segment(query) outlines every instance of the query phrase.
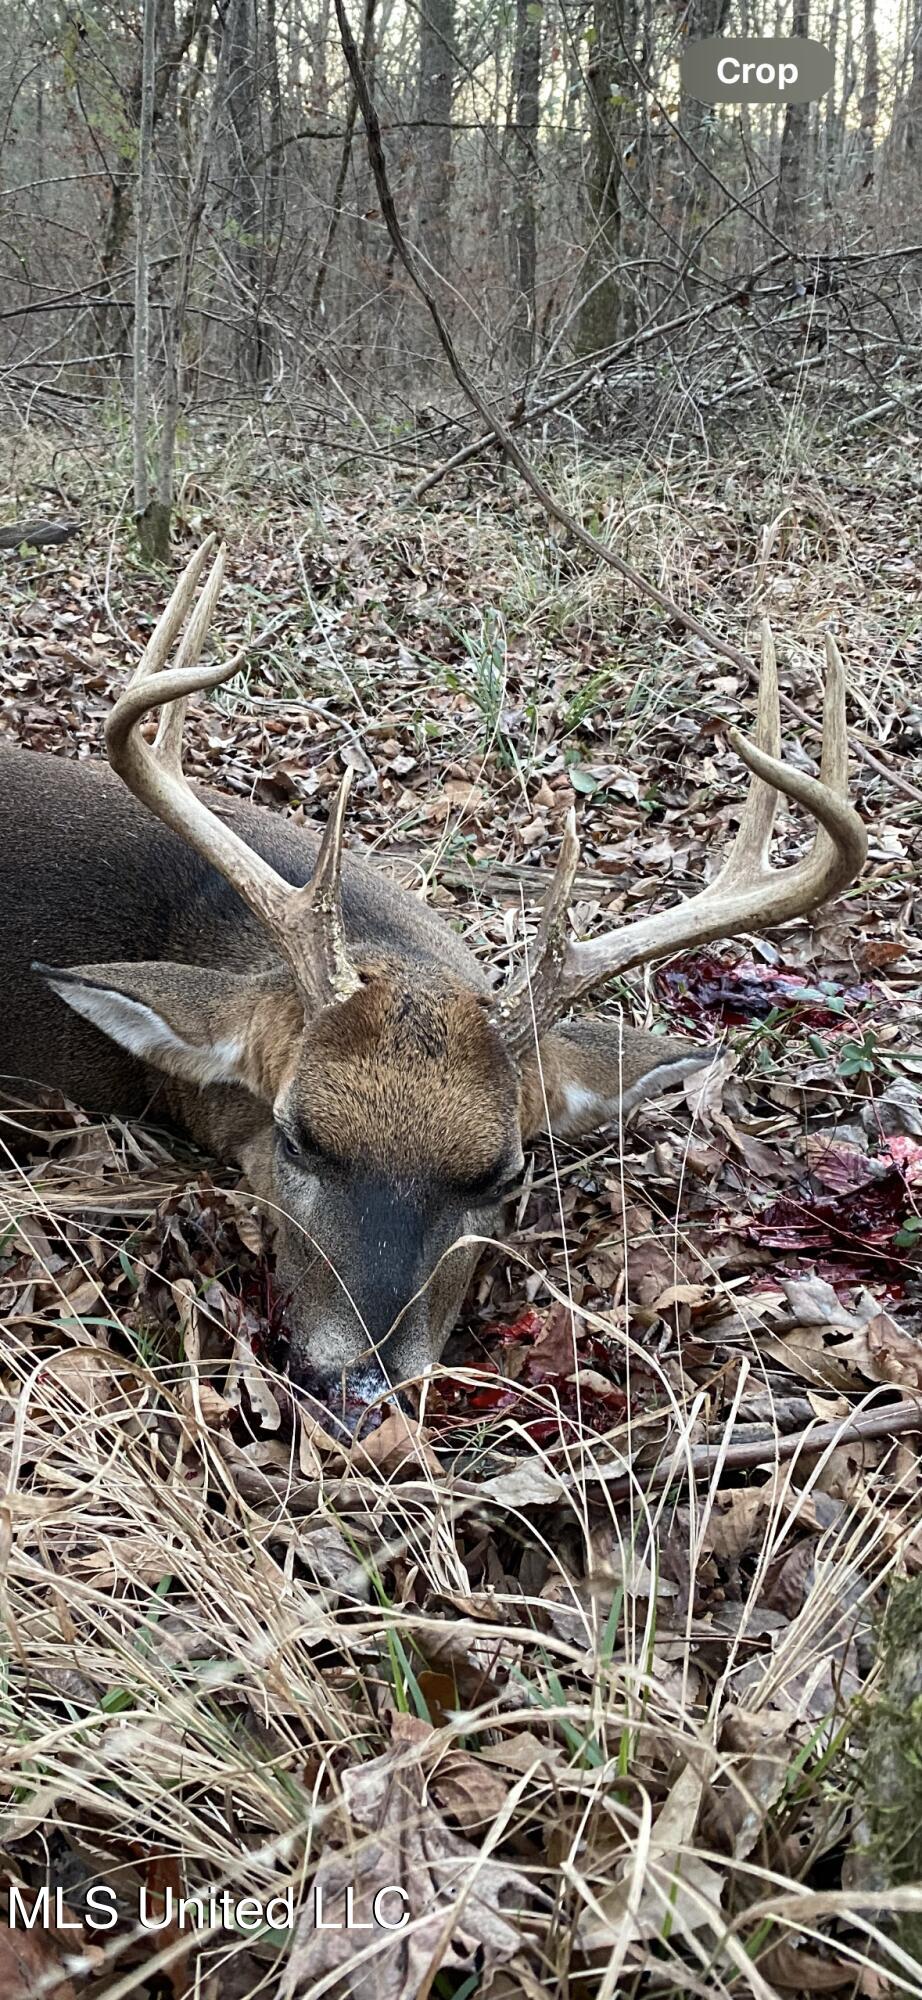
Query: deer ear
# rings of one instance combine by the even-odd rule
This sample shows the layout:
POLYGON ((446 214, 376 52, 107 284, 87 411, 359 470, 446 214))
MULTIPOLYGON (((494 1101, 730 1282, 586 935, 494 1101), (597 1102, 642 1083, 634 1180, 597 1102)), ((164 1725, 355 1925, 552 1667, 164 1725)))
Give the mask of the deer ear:
POLYGON ((201 1087, 213 1084, 238 1084, 271 1101, 275 1086, 270 1024, 288 1045, 277 980, 167 962, 114 963, 55 969, 36 962, 32 968, 69 1007, 143 1062, 174 1077, 201 1087))
POLYGON ((606 1125, 621 1123, 640 1103, 658 1095, 711 1062, 719 1051, 713 1046, 700 1047, 681 1038, 662 1036, 610 1021, 581 1018, 541 1039, 540 1047, 522 1069, 522 1139, 549 1128, 555 1136, 574 1141, 606 1125))

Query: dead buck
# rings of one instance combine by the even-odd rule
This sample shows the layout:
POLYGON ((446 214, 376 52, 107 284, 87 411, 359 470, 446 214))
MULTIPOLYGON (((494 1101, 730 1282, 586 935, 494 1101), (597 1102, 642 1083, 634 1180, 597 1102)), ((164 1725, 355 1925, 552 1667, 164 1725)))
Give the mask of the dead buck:
POLYGON ((440 1354, 479 1254, 472 1237, 495 1234, 530 1138, 542 1130, 578 1140, 707 1062, 710 1052, 612 1020, 564 1019, 573 1005, 616 974, 710 940, 772 927, 821 903, 856 878, 866 854, 865 830, 848 800, 844 676, 830 640, 820 779, 782 763, 774 650, 765 630, 756 744, 729 729, 730 743, 754 775, 736 838, 719 875, 693 899, 586 941, 570 936, 567 913, 579 855, 572 812, 524 967, 497 991, 459 938, 410 894, 393 886, 364 859, 340 852, 349 779, 344 780, 321 839, 268 812, 190 787, 182 772, 181 741, 187 698, 216 689, 241 663, 199 664, 224 569, 219 551, 186 625, 214 538, 190 562, 105 730, 110 768, 9 748, 0 749, 0 821, 6 898, 1 988, 8 1074, 57 1087, 92 1111, 165 1114, 221 1159, 237 1162, 277 1225, 278 1288, 288 1297, 292 1378, 360 1403, 425 1370, 440 1354), (767 858, 778 795, 802 805, 818 824, 810 854, 776 873, 767 858), (138 726, 155 709, 161 722, 152 748, 138 726), (165 664, 185 623, 176 663, 165 664))

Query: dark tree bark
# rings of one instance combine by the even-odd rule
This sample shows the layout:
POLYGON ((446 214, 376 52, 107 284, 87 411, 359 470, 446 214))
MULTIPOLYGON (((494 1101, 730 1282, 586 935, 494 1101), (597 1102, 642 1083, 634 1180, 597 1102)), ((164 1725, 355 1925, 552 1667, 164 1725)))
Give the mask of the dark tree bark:
POLYGON ((876 13, 876 0, 864 0, 864 65, 863 84, 859 110, 860 145, 862 167, 865 173, 873 171, 880 91, 880 78, 876 13))
MULTIPOLYGON (((214 0, 193 0, 178 26, 174 26, 171 15, 166 19, 169 0, 164 0, 158 20, 158 48, 153 97, 153 119, 156 126, 171 88, 175 83, 183 60, 195 37, 205 34, 214 0)), ((108 283, 126 258, 134 212, 135 174, 133 165, 113 171, 109 178, 109 205, 104 227, 100 266, 103 279, 108 283)), ((126 115, 135 131, 141 127, 142 61, 139 57, 128 88, 126 115)), ((108 352, 112 335, 111 318, 120 309, 106 305, 95 309, 95 346, 100 356, 108 352)), ((122 338, 127 341, 129 323, 122 312, 122 338)))
MULTIPOLYGON (((774 229, 795 249, 802 243, 806 224, 809 181, 808 158, 809 103, 789 103, 786 108, 780 149, 778 189, 774 217, 774 229)), ((809 37, 809 0, 795 0, 792 29, 793 36, 809 37)))
POLYGON ((454 0, 422 0, 420 12, 417 116, 420 122, 417 210, 417 239, 420 250, 437 276, 448 274, 451 251, 451 120, 455 66, 454 37, 454 0))
POLYGON ((60 545, 79 533, 81 524, 77 521, 53 522, 29 518, 0 529, 0 551, 18 553, 21 548, 40 548, 60 545))
MULTIPOLYGON (((682 251, 687 254, 711 219, 714 203, 714 185, 707 170, 712 152, 717 122, 713 108, 682 90, 678 121, 680 146, 677 205, 678 235, 682 251)), ((730 0, 690 0, 687 19, 689 40, 714 36, 725 33, 730 10, 730 0)))
MULTIPOLYGON (((350 93, 345 130, 326 232, 317 267, 311 298, 310 311, 312 319, 318 319, 321 313, 323 293, 341 217, 345 189, 351 158, 358 107, 357 95, 353 87, 350 93)), ((373 67, 374 12, 376 0, 365 0, 361 57, 363 68, 370 71, 373 67)))
POLYGON ((630 104, 630 75, 624 52, 627 31, 623 0, 593 0, 593 41, 588 69, 590 134, 587 186, 590 239, 585 263, 584 300, 579 317, 577 340, 579 352, 586 354, 602 349, 617 337, 622 305, 622 291, 619 279, 622 229, 621 185, 623 144, 628 124, 624 111, 630 104))
POLYGON ((516 178, 513 219, 513 277, 515 296, 509 346, 510 360, 516 369, 526 374, 533 363, 536 316, 538 143, 542 8, 535 0, 516 0, 513 76, 513 109, 508 156, 516 178))
POLYGON ((227 42, 227 125, 230 251, 240 284, 238 323, 235 335, 235 356, 238 378, 245 384, 259 381, 265 362, 259 295, 262 207, 256 164, 262 150, 259 128, 259 96, 257 24, 255 0, 230 0, 223 29, 227 42))

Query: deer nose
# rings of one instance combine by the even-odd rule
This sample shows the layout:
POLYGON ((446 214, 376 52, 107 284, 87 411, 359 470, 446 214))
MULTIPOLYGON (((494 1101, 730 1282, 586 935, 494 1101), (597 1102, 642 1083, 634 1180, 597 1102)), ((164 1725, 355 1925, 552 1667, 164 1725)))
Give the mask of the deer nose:
POLYGON ((382 1420, 385 1403, 395 1405, 407 1414, 412 1414, 412 1404, 404 1391, 396 1390, 377 1361, 371 1359, 350 1370, 330 1372, 304 1372, 293 1384, 298 1398, 325 1428, 340 1436, 355 1438, 377 1428, 382 1420))

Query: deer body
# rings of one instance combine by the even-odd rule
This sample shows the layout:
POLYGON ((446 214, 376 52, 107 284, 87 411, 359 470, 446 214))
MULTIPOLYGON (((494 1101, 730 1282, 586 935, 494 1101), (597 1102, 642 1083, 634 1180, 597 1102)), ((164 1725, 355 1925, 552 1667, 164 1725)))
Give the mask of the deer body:
POLYGON ((362 1404, 438 1359, 485 1236, 496 1234, 528 1140, 542 1129, 578 1139, 710 1060, 710 1051, 609 1020, 565 1019, 571 1004, 615 973, 694 943, 779 921, 819 902, 855 876, 865 855, 864 829, 846 798, 847 754, 842 667, 830 646, 821 779, 810 778, 780 762, 777 691, 770 640, 764 645, 758 744, 731 736, 754 778, 737 837, 720 874, 694 899, 583 944, 569 935, 567 912, 579 855, 572 814, 525 968, 498 992, 455 932, 368 862, 340 851, 348 777, 320 840, 267 812, 189 787, 180 758, 186 699, 231 677, 239 662, 203 668, 198 661, 224 568, 220 553, 193 608, 210 543, 190 563, 106 729, 111 769, 0 749, 0 989, 7 1077, 57 1086, 92 1110, 165 1114, 221 1158, 238 1162, 276 1227, 278 1284, 287 1301, 293 1379, 362 1404), (766 855, 779 792, 800 802, 819 822, 811 853, 776 874, 766 855), (147 745, 137 724, 153 709, 161 714, 156 745, 147 745), (191 609, 174 668, 163 665, 191 609))
MULTIPOLYGON (((37 960, 59 966, 123 960, 164 961, 241 973, 281 971, 283 962, 263 926, 220 873, 136 801, 105 763, 76 761, 0 745, 0 833, 2 920, 6 932, 0 956, 0 1013, 4 1074, 52 1085, 89 1110, 137 1115, 160 1109, 198 1136, 199 1093, 133 1057, 97 1027, 65 1008, 30 966, 37 960)), ((460 939, 416 898, 395 888, 382 870, 346 854, 342 872, 344 912, 349 939, 371 951, 429 967, 448 964, 476 990, 489 990, 484 973, 460 939)), ((211 792, 208 803, 289 883, 300 886, 311 880, 321 836, 266 810, 211 792)))
MULTIPOLYGON (((294 1318, 293 1371, 321 1382, 345 1369, 352 1397, 382 1390, 381 1362, 395 1381, 422 1371, 445 1339, 478 1252, 447 1254, 457 1234, 495 1232, 499 1205, 476 1189, 500 1159, 514 1171, 519 1162, 521 1108, 528 1133, 538 1130, 556 1107, 558 1130, 579 1130, 587 1106, 617 1108, 698 1066, 708 1055, 674 1039, 589 1021, 552 1040, 545 1051, 543 1084, 531 1074, 527 1099, 484 1010, 491 987, 478 961, 451 928, 369 862, 345 854, 341 870, 345 934, 356 963, 373 974, 353 1003, 353 1050, 343 1050, 343 1009, 311 1043, 311 1145, 334 1161, 338 1147, 349 1163, 348 1189, 336 1188, 328 1165, 319 1203, 305 1204, 303 1187, 288 1190, 293 1218, 315 1209, 316 1248, 289 1223, 280 1229, 280 1284, 305 1306, 294 1318), (443 1259, 423 1305, 405 1309, 443 1259), (403 1310, 406 1324, 388 1346, 391 1325, 403 1310), (333 1259, 350 1269, 347 1293, 333 1259), (447 1185, 455 1200, 437 1200, 447 1185)), ((181 1128, 221 1159, 238 1163, 272 1216, 285 1175, 268 1106, 273 1105, 305 1026, 290 970, 264 927, 222 875, 136 800, 107 766, 0 747, 0 852, 4 856, 0 1015, 4 1025, 2 1072, 11 1091, 52 1086, 93 1112, 152 1117, 181 1128), (125 1045, 133 1022, 117 1018, 115 984, 120 999, 153 1011, 194 1049, 217 1050, 218 1075, 197 1077, 125 1045), (43 967, 86 968, 93 984, 52 985, 43 967)), ((202 794, 246 843, 294 887, 311 881, 320 838, 267 811, 215 794, 202 794)))

